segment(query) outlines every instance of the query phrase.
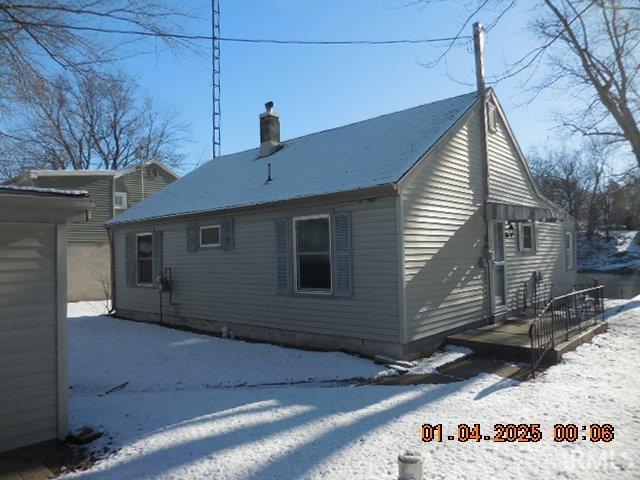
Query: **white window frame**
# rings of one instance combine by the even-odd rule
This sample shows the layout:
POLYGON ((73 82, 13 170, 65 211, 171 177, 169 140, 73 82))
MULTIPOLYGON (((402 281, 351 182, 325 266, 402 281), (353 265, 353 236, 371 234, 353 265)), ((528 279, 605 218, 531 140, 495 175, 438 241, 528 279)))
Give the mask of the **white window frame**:
POLYGON ((145 232, 136 234, 135 251, 135 273, 136 285, 140 287, 153 287, 153 232, 145 232), (152 275, 151 281, 148 283, 140 283, 139 278, 138 255, 138 237, 142 236, 147 236, 151 237, 151 243, 152 251, 151 255, 152 275))
POLYGON ((518 249, 520 253, 529 254, 535 253, 537 249, 536 228, 535 222, 522 222, 518 224, 518 249), (531 227, 532 248, 524 248, 524 227, 531 227))
POLYGON ((114 196, 113 201, 114 209, 122 210, 126 210, 128 208, 127 197, 127 193, 125 192, 114 192, 114 196), (123 206, 117 205, 116 200, 119 197, 123 199, 123 206))
POLYGON ((158 177, 159 176, 159 172, 158 167, 150 167, 149 170, 149 177, 154 178, 158 177))
POLYGON ((564 245, 566 266, 566 270, 569 271, 573 270, 575 268, 574 249, 573 237, 573 233, 569 231, 565 231, 564 236, 564 245), (567 235, 569 238, 569 248, 567 248, 567 235))
POLYGON ((198 234, 199 248, 217 248, 221 246, 221 229, 219 224, 210 224, 204 225, 199 226, 198 234), (211 229, 212 228, 217 228, 218 232, 218 243, 215 244, 211 243, 203 243, 202 232, 207 229, 211 229))
POLYGON ((333 292, 333 250, 331 216, 327 213, 294 217, 292 222, 293 248, 293 273, 294 291, 295 293, 319 295, 331 295, 333 292), (328 222, 330 272, 330 288, 327 290, 298 289, 298 256, 297 235, 296 226, 298 221, 310 220, 320 218, 326 218, 328 222))

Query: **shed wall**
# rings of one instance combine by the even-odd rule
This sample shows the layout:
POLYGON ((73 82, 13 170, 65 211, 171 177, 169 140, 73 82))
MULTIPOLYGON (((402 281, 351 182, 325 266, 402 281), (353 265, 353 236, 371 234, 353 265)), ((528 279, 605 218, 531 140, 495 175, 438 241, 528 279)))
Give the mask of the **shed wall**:
POLYGON ((0 223, 0 333, 0 427, 0 451, 54 438, 58 435, 58 425, 56 325, 56 239, 55 226, 40 224, 0 223))
MULTIPOLYGON (((227 253, 219 249, 202 249, 193 253, 187 252, 187 222, 163 222, 130 230, 121 225, 115 231, 116 307, 118 311, 141 312, 154 321, 159 311, 158 291, 150 288, 126 286, 125 265, 125 238, 128 231, 150 231, 155 228, 163 232, 163 266, 172 268, 174 283, 173 300, 178 303, 178 319, 172 318, 172 308, 166 308, 165 319, 183 324, 188 323, 187 318, 201 320, 198 327, 219 331, 220 324, 270 328, 352 339, 348 342, 353 347, 353 339, 398 343, 398 276, 395 196, 342 204, 320 203, 313 206, 290 209, 274 209, 234 216, 235 249, 227 253), (276 291, 276 264, 275 219, 290 215, 295 216, 327 212, 331 209, 352 212, 353 298, 332 298, 310 295, 278 295, 276 291)), ((220 218, 213 216, 199 218, 200 223, 216 223, 220 218)))
POLYGON ((484 318, 483 273, 479 263, 483 253, 486 228, 483 217, 483 175, 479 114, 477 108, 466 120, 451 139, 423 159, 401 192, 404 245, 404 285, 406 300, 407 340, 411 341, 444 332, 484 318))

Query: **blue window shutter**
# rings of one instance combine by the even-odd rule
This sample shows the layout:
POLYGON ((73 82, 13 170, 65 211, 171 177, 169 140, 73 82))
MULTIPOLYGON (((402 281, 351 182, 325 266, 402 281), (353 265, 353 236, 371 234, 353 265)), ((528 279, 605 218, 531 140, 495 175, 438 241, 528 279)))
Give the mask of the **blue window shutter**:
POLYGON ((153 230, 152 251, 152 263, 153 277, 152 282, 154 287, 159 287, 159 282, 158 278, 162 273, 163 264, 162 262, 163 258, 162 231, 157 231, 153 230))
POLYGON ((220 222, 220 239, 221 247, 223 251, 234 251, 234 223, 233 219, 227 219, 220 222))
POLYGON ((193 253, 197 251, 199 247, 199 227, 197 223, 190 223, 187 227, 187 250, 189 253, 193 253))
POLYGON ((292 288, 291 273, 290 254, 289 227, 290 223, 288 218, 280 218, 275 220, 276 259, 277 293, 282 295, 286 295, 290 293, 292 288))
POLYGON ((130 287, 135 286, 135 281, 134 277, 135 275, 135 257, 134 253, 135 241, 135 237, 133 233, 127 233, 125 240, 126 241, 125 248, 125 267, 126 285, 130 287))
POLYGON ((351 212, 335 213, 333 219, 334 253, 335 253, 334 270, 335 287, 334 290, 336 297, 350 297, 353 295, 352 274, 352 246, 351 223, 351 212))

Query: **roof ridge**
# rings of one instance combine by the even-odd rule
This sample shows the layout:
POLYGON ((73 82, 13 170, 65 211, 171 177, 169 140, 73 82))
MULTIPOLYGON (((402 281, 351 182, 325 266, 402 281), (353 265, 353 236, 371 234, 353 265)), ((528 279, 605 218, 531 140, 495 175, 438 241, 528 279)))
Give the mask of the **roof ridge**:
POLYGON ((395 183, 425 155, 478 101, 476 93, 472 92, 412 107, 287 140, 289 146, 274 154, 276 165, 273 181, 265 182, 267 171, 266 164, 256 162, 257 148, 245 150, 211 160, 155 194, 110 220, 107 224, 112 225, 149 219, 223 210, 383 186, 395 183))
MULTIPOLYGON (((430 102, 409 107, 394 111, 381 114, 371 117, 345 124, 316 131, 301 135, 297 137, 293 137, 283 141, 282 143, 286 144, 298 140, 315 135, 363 123, 376 119, 424 107, 442 102, 449 101, 458 98, 477 94, 476 90, 466 93, 444 98, 430 102)), ((206 162, 202 166, 214 160, 223 159, 255 150, 259 150, 259 147, 253 147, 217 157, 206 162)))

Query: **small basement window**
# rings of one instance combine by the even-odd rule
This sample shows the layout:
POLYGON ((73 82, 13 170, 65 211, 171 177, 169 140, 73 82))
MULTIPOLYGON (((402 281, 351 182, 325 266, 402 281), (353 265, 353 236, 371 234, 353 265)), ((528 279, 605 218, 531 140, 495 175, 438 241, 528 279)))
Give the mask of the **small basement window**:
POLYGON ((572 270, 574 267, 573 243, 573 237, 571 232, 565 232, 565 248, 566 266, 567 270, 572 270))
POLYGON ((200 227, 200 247, 204 248, 215 247, 220 247, 220 225, 207 225, 200 227))
POLYGON ((536 248, 535 241, 535 231, 533 223, 520 223, 519 226, 519 247, 521 252, 534 252, 536 248))
POLYGON ((137 284, 143 286, 151 285, 153 282, 153 235, 149 233, 136 234, 136 266, 137 284))
POLYGON ((127 209, 127 194, 124 192, 114 192, 114 196, 113 200, 114 208, 119 209, 127 209))
POLYGON ((294 219, 294 242, 295 262, 294 267, 295 271, 296 291, 303 292, 330 293, 332 288, 330 224, 329 215, 316 215, 318 216, 299 217, 294 219))

